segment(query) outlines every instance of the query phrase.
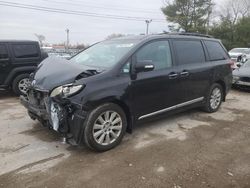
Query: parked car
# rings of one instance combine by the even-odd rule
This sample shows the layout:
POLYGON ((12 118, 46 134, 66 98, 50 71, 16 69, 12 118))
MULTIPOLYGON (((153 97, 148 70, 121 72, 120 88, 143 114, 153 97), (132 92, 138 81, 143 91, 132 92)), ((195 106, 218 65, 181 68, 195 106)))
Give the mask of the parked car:
POLYGON ((0 40, 0 88, 4 88, 7 89, 12 88, 13 91, 18 95, 22 94, 26 94, 27 90, 27 87, 29 83, 29 77, 30 73, 34 71, 40 62, 47 57, 46 53, 41 51, 38 42, 34 41, 29 41, 7 40, 0 40))
POLYGON ((86 144, 89 148, 99 151, 107 151, 120 143, 126 131, 131 132, 137 121, 150 118, 156 115, 164 113, 168 114, 196 107, 201 107, 208 112, 216 112, 225 98, 231 86, 232 78, 231 61, 227 52, 219 40, 207 37, 195 36, 183 34, 169 34, 128 37, 103 41, 88 48, 67 61, 62 59, 48 58, 40 64, 32 80, 32 85, 28 92, 28 98, 21 97, 22 104, 26 107, 31 118, 39 120, 43 125, 48 126, 64 135, 71 144, 86 144))
POLYGON ((245 51, 246 59, 245 63, 247 60, 250 60, 250 48, 247 48, 249 49, 245 51))
POLYGON ((230 49, 229 54, 232 60, 236 61, 234 62, 244 63, 249 57, 250 59, 250 48, 235 48, 231 50, 230 49))
POLYGON ((70 59, 71 57, 72 56, 68 53, 62 53, 52 52, 47 54, 49 55, 47 56, 51 57, 51 56, 55 57, 59 57, 65 59, 70 59))
POLYGON ((250 60, 248 60, 248 61, 244 63, 241 67, 233 71, 233 86, 244 87, 250 87, 250 60))

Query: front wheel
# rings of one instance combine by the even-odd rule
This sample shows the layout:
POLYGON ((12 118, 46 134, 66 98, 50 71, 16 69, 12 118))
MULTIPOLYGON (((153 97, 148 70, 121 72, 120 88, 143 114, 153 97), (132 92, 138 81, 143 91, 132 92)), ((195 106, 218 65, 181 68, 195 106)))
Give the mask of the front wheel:
POLYGON ((107 103, 98 107, 92 111, 90 113, 87 118, 85 122, 84 139, 86 145, 91 149, 98 151, 106 151, 111 149, 118 145, 121 141, 126 131, 127 123, 126 116, 124 112, 118 105, 111 103, 107 103))
POLYGON ((28 87, 30 83, 29 78, 29 74, 20 74, 22 75, 18 75, 14 80, 12 84, 12 88, 15 94, 20 95, 26 95, 27 93, 28 87))
POLYGON ((211 87, 206 100, 206 103, 203 109, 207 112, 212 113, 218 111, 219 108, 222 102, 223 96, 223 90, 221 85, 216 83, 211 86, 213 87, 211 87))

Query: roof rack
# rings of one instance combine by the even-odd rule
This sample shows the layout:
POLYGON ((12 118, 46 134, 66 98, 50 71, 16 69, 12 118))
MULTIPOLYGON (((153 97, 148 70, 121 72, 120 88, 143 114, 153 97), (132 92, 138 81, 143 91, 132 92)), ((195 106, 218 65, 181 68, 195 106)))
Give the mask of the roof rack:
POLYGON ((208 38, 215 38, 213 36, 209 35, 207 35, 199 33, 184 32, 176 33, 169 32, 165 32, 161 34, 175 35, 178 35, 191 36, 205 37, 208 38))

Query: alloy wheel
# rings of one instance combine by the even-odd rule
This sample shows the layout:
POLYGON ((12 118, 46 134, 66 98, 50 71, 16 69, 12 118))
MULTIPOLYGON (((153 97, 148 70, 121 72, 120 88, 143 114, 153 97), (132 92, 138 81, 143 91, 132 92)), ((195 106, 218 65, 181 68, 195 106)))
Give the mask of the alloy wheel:
POLYGON ((24 78, 20 80, 18 84, 18 89, 19 89, 21 93, 26 94, 28 89, 29 84, 30 82, 28 78, 24 78))
POLYGON ((210 105, 213 110, 214 110, 218 108, 221 102, 222 96, 221 90, 220 89, 216 87, 216 88, 213 89, 210 99, 210 105))
POLYGON ((100 115, 99 115, 94 124, 92 133, 93 135, 94 140, 99 144, 105 146, 106 146, 116 141, 117 139, 120 135, 122 131, 122 127, 123 125, 121 116, 116 112, 114 111, 105 111, 105 112, 100 115))

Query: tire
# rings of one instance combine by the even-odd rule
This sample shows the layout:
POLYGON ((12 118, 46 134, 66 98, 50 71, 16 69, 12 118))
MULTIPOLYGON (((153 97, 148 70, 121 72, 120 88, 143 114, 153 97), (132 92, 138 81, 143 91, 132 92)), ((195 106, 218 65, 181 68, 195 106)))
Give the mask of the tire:
POLYGON ((100 152, 106 151, 111 149, 117 146, 121 142, 124 135, 126 131, 127 125, 127 121, 126 116, 124 112, 118 105, 111 103, 106 103, 104 104, 99 106, 93 110, 89 113, 85 122, 84 137, 84 141, 87 147, 93 150, 100 152), (113 122, 114 124, 110 123, 108 122, 113 122))
POLYGON ((222 95, 224 95, 222 86, 220 84, 214 83, 211 87, 208 94, 206 98, 206 102, 203 108, 203 110, 209 113, 217 112, 220 107, 224 96, 222 95))
POLYGON ((25 89, 27 92, 27 85, 28 87, 27 83, 23 83, 26 82, 27 80, 28 78, 29 80, 29 74, 22 74, 18 75, 13 81, 12 84, 12 88, 13 92, 17 95, 26 95, 25 89), (20 88, 20 84, 22 84, 23 82, 22 88, 21 86, 20 88))

